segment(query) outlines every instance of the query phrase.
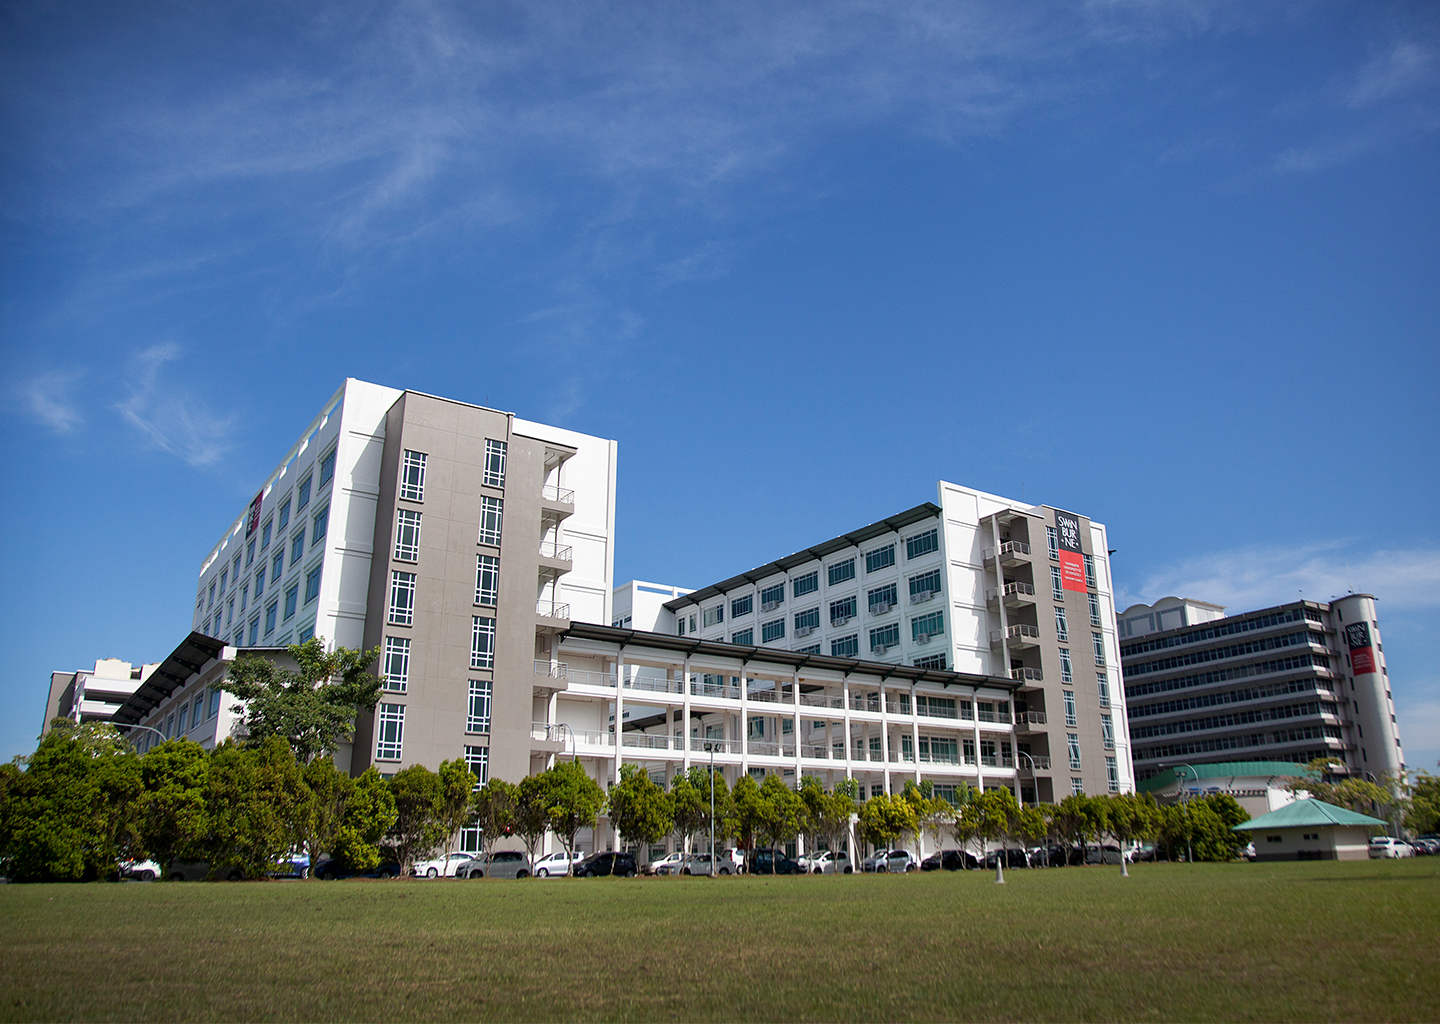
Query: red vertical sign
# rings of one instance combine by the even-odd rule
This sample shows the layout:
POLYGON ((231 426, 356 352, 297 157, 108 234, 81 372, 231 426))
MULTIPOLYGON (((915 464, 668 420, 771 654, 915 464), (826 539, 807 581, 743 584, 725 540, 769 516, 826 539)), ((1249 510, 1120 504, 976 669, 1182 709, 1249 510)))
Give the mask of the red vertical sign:
POLYGON ((1373 649, 1367 622, 1358 622, 1345 626, 1345 633, 1349 651, 1352 671, 1356 675, 1372 674, 1376 671, 1373 649))
POLYGON ((1061 571, 1063 589, 1070 591, 1087 592, 1083 553, 1080 540, 1080 524, 1077 516, 1056 510, 1055 515, 1056 529, 1058 537, 1058 555, 1061 571))
POLYGON ((251 504, 246 521, 246 534, 247 538, 254 533, 258 526, 264 494, 263 490, 256 495, 251 504))

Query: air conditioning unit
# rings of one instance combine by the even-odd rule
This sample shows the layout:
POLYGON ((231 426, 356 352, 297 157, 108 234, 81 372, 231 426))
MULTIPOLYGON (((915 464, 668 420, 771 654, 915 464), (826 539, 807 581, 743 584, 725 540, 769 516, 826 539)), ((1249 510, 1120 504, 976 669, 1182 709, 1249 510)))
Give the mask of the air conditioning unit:
POLYGON ((912 594, 912 603, 925 603, 932 599, 936 592, 929 590, 925 590, 912 594))
POLYGON ((892 605, 887 603, 878 603, 871 608, 872 615, 877 616, 882 616, 890 612, 892 605))
POLYGON ((914 639, 914 643, 923 645, 928 643, 930 639, 930 634, 926 633, 920 633, 914 639))
POLYGON ((832 617, 832 626, 838 627, 846 625, 850 620, 850 616, 841 616, 839 617, 832 617))
POLYGON ((795 638, 802 638, 808 636, 814 632, 815 627, 797 627, 795 630, 795 638))
POLYGON ((767 612, 772 611, 780 606, 781 602, 777 601, 770 601, 761 603, 761 608, 762 612, 767 612))
POLYGON ((872 653, 880 655, 884 655, 889 648, 889 645, 885 644, 872 645, 872 653))

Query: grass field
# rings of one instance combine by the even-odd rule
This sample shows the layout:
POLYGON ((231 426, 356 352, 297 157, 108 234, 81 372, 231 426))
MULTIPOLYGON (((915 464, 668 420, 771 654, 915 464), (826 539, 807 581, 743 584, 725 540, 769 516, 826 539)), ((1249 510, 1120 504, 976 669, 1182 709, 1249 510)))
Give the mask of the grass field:
POLYGON ((4 1019, 248 1020, 421 1019, 853 1020, 900 1019, 1053 1020, 1440 1020, 1440 858, 1395 862, 1135 866, 1128 881, 1108 867, 1009 872, 1003 887, 988 873, 852 877, 594 880, 176 883, 0 886, 0 990, 4 1019))

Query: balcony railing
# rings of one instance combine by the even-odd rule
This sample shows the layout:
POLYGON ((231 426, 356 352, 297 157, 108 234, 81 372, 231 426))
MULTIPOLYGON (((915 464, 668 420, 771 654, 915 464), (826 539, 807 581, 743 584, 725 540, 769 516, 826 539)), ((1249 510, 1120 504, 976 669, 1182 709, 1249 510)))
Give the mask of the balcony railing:
POLYGON ((997 768, 1009 768, 1013 769, 1015 766, 1015 761, 1014 757, 997 755, 986 755, 982 754, 980 759, 983 766, 997 768))
POLYGON ((569 620, 570 616, 570 606, 566 603, 558 603, 547 600, 542 600, 537 603, 537 614, 552 618, 569 620))
POLYGON ((573 561, 573 547, 569 545, 559 545, 558 542, 542 542, 539 549, 539 554, 544 557, 552 558, 561 561, 569 562, 573 561))
POLYGON ((562 662, 552 663, 547 660, 534 660, 534 675, 553 679, 566 680, 568 676, 568 665, 562 662))
POLYGON ((816 759, 829 759, 829 747, 824 744, 805 743, 801 745, 801 756, 816 759))
POLYGON ((544 485, 542 489, 542 498, 557 503, 574 505, 574 489, 564 489, 556 485, 544 485))
POLYGON ((704 737, 690 737, 689 741, 691 752, 708 753, 712 751, 717 754, 739 754, 741 750, 741 742, 737 740, 729 740, 720 738, 704 737))
POLYGON ((575 669, 567 669, 567 678, 572 686, 580 685, 611 689, 616 689, 616 675, 612 672, 600 672, 575 669))
POLYGON ((802 693, 800 697, 801 706, 843 709, 843 695, 837 694, 813 693, 808 694, 802 693))
POLYGON ((850 699, 850 705, 852 710, 864 711, 878 713, 881 711, 879 696, 874 694, 874 696, 851 694, 850 699))
POLYGON ((1014 642, 1021 642, 1038 640, 1040 634, 1037 627, 1025 624, 1018 624, 1010 626, 1003 630, 990 630, 990 638, 992 643, 999 643, 1003 640, 1014 642))
POLYGON ((1047 724, 1047 714, 1044 712, 1027 711, 1016 714, 1016 724, 1022 724, 1043 725, 1047 724))
MULTIPOLYGON (((997 552, 1001 559, 1012 558, 1019 556, 1028 556, 1032 553, 1029 543, 1018 541, 1009 541, 1001 544, 997 552)), ((984 555, 986 561, 992 560, 996 555, 996 549, 986 549, 984 555)))
POLYGON ((682 694, 684 689, 684 683, 682 679, 675 679, 647 676, 632 677, 625 680, 625 688, 642 691, 653 692, 682 694))
POLYGON ((986 602, 994 601, 998 597, 1010 598, 1033 597, 1036 591, 1032 584, 1021 582, 1009 582, 1002 589, 998 590, 993 588, 986 591, 986 602))
POLYGON ((1012 680, 1024 682, 1038 682, 1043 680, 1043 674, 1041 669, 1025 667, 1013 668, 1010 673, 1012 680))
POLYGON ((691 695, 698 696, 736 700, 740 700, 740 693, 738 685, 723 683, 705 682, 692 676, 691 683, 691 695))
POLYGON ((983 723, 1002 724, 1012 724, 1012 719, 1010 714, 980 709, 977 712, 978 721, 983 723))
MULTIPOLYGON (((672 749, 669 736, 630 732, 623 735, 622 742, 623 747, 663 750, 672 749)), ((679 749, 680 745, 678 740, 674 749, 679 749)))

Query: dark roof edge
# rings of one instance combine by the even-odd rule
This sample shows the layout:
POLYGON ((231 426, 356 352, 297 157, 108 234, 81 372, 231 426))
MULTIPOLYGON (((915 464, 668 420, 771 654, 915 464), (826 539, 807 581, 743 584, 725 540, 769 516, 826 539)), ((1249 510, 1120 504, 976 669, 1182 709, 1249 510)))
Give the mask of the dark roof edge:
POLYGON ((186 683, 210 661, 218 657, 226 646, 226 642, 193 630, 146 679, 114 714, 113 722, 120 726, 137 724, 142 718, 186 683))

